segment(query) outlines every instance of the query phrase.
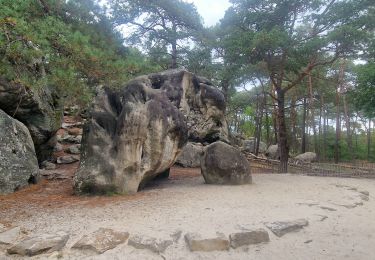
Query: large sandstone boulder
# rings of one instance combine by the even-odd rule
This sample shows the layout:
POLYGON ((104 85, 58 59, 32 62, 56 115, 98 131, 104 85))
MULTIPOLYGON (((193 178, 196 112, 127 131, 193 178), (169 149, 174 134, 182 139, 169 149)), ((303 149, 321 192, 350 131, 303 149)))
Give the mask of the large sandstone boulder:
POLYGON ((209 145, 205 148, 201 164, 201 172, 207 184, 230 184, 234 185, 247 184, 252 183, 252 180, 249 163, 244 155, 238 149, 227 144, 219 141, 209 145))
MULTIPOLYGON (((249 152, 251 153, 255 153, 256 141, 256 139, 254 138, 246 140, 245 141, 244 139, 242 147, 243 151, 249 152)), ((267 145, 263 142, 260 141, 259 144, 259 153, 265 153, 267 149, 267 145)))
POLYGON ((187 119, 189 137, 189 141, 195 142, 210 143, 220 140, 228 142, 228 128, 225 116, 225 111, 226 105, 224 96, 222 92, 206 79, 202 77, 198 77, 191 73, 184 70, 168 70, 163 72, 139 77, 135 81, 150 81, 155 89, 159 89, 165 92, 169 99, 183 114, 187 119))
POLYGON ((203 145, 199 143, 193 143, 189 142, 183 149, 181 154, 177 157, 176 164, 177 164, 184 167, 190 168, 199 167, 201 162, 201 157, 203 153, 203 149, 204 149, 203 145))
POLYGON ((48 87, 32 89, 17 83, 10 82, 0 77, 0 109, 1 109, 21 122, 28 128, 34 143, 37 156, 40 163, 50 157, 56 142, 55 134, 62 124, 63 109, 59 98, 56 93, 48 87))
POLYGON ((313 152, 305 152, 307 153, 300 154, 295 157, 296 160, 301 162, 308 163, 316 162, 317 160, 317 154, 313 152))
POLYGON ((279 160, 280 156, 279 155, 279 150, 278 145, 270 145, 267 150, 265 154, 269 159, 279 160))
POLYGON ((13 192, 18 189, 29 184, 29 182, 36 182, 39 172, 38 162, 36 156, 32 139, 28 130, 25 125, 9 116, 4 111, 0 110, 0 194, 5 194, 13 192))
POLYGON ((127 194, 134 193, 146 183, 169 169, 174 163, 178 155, 187 141, 187 132, 186 119, 170 101, 165 93, 156 82, 144 77, 129 82, 123 89, 116 91, 106 89, 99 92, 91 109, 90 115, 84 128, 81 152, 81 160, 80 167, 74 179, 74 185, 76 193, 106 193, 111 192, 127 194))

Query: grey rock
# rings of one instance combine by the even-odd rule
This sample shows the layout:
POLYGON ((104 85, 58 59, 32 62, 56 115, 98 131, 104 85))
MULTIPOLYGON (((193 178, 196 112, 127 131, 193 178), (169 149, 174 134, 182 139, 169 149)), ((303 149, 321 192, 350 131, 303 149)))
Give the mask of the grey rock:
POLYGON ((199 167, 201 162, 201 158, 203 153, 203 145, 198 143, 191 143, 189 142, 183 149, 181 154, 177 157, 176 164, 177 164, 184 167, 190 168, 199 167))
POLYGON ((270 229, 276 236, 280 237, 288 233, 298 231, 304 227, 308 225, 308 221, 304 219, 296 219, 298 220, 286 221, 281 221, 269 223, 265 223, 266 227, 270 229))
MULTIPOLYGON (((254 138, 246 140, 243 141, 242 150, 246 152, 255 153, 256 139, 254 138)), ((263 142, 260 141, 259 144, 259 153, 265 153, 267 149, 267 145, 263 142)))
POLYGON ((92 234, 83 236, 80 240, 73 245, 72 249, 90 250, 95 252, 101 254, 108 250, 112 249, 125 242, 129 237, 129 232, 118 232, 111 229, 104 228, 100 228, 92 234))
POLYGON ((225 143, 221 142, 216 142, 206 147, 202 158, 201 168, 201 172, 207 184, 228 184, 235 185, 248 184, 252 183, 252 178, 250 170, 250 166, 248 161, 244 155, 237 149, 225 143))
POLYGON ((229 241, 224 235, 220 234, 219 233, 217 237, 204 238, 200 235, 196 233, 189 233, 185 235, 185 240, 187 244, 190 251, 201 251, 205 252, 218 251, 224 251, 229 250, 230 246, 230 242, 229 241))
POLYGON ((33 140, 37 156, 39 162, 49 159, 51 155, 56 142, 55 134, 60 127, 62 123, 63 114, 62 103, 56 91, 51 87, 47 86, 39 88, 32 88, 26 87, 18 83, 11 82, 1 77, 0 78, 0 109, 4 110, 9 115, 15 115, 14 117, 25 125, 28 129, 33 140))
POLYGON ((269 236, 267 231, 263 229, 258 229, 256 230, 246 231, 230 234, 229 238, 230 240, 230 244, 232 248, 238 248, 238 247, 268 242, 270 241, 269 236))
POLYGON ((82 135, 72 136, 74 135, 66 135, 62 137, 61 140, 62 143, 67 143, 80 144, 82 140, 82 135))
POLYGON ((278 145, 270 145, 267 150, 265 154, 267 157, 267 158, 271 159, 278 160, 280 159, 278 145))
POLYGON ((300 154, 295 157, 296 160, 299 161, 306 163, 310 163, 318 161, 317 160, 317 154, 313 152, 305 152, 307 153, 300 154))
POLYGON ((73 177, 69 175, 68 174, 65 170, 41 170, 40 173, 43 177, 49 180, 61 180, 70 179, 73 177))
POLYGON ((21 234, 21 230, 20 227, 15 227, 1 233, 0 234, 0 244, 3 244, 8 245, 14 243, 20 235, 21 234))
POLYGON ((68 164, 73 163, 79 161, 79 158, 75 156, 72 156, 69 155, 65 156, 61 156, 57 158, 57 164, 68 164))
POLYGON ((62 124, 61 128, 65 129, 72 128, 76 128, 74 127, 81 128, 82 128, 83 124, 83 122, 78 122, 74 123, 62 123, 62 124))
POLYGON ((0 187, 0 194, 5 194, 13 192, 29 184, 29 182, 36 182, 39 174, 39 167, 37 157, 35 153, 33 142, 27 127, 17 120, 7 115, 4 111, 0 110, 0 187))
POLYGON ((127 86, 118 92, 106 89, 99 93, 90 111, 90 116, 84 130, 84 136, 81 151, 81 162, 80 167, 74 179, 75 191, 79 193, 100 193, 113 192, 125 194, 135 193, 148 182, 161 174, 165 173, 174 163, 177 156, 187 141, 187 132, 186 119, 167 97, 165 91, 158 89, 158 85, 146 77, 129 82, 127 86))
POLYGON ((63 151, 63 146, 59 143, 57 142, 53 150, 54 152, 58 152, 63 151))
POLYGON ((52 170, 56 169, 56 165, 55 164, 48 161, 43 161, 41 165, 43 169, 44 168, 46 170, 52 170))
POLYGON ((82 152, 80 151, 81 145, 79 144, 75 144, 77 145, 73 145, 67 148, 66 151, 67 153, 74 154, 79 154, 82 152))
POLYGON ((131 236, 129 239, 128 245, 129 245, 137 249, 146 249, 156 253, 163 253, 169 246, 173 244, 173 240, 164 240, 151 237, 150 237, 135 235, 136 236, 131 236))
POLYGON ((49 234, 45 234, 40 236, 34 237, 30 237, 26 238, 20 242, 7 249, 8 254, 17 254, 23 256, 32 256, 45 253, 49 253, 60 250, 64 247, 69 238, 68 234, 61 232, 53 235, 49 234))

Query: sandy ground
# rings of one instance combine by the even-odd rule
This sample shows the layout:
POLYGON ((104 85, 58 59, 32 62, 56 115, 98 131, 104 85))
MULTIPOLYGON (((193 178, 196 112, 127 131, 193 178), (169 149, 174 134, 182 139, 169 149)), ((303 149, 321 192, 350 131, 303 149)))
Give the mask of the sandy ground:
MULTIPOLYGON (((47 188, 55 187, 62 195, 50 194, 27 197, 28 191, 24 195, 0 197, 0 222, 7 225, 20 226, 32 234, 52 233, 62 230, 70 233, 70 238, 63 252, 63 259, 244 259, 375 259, 375 202, 372 196, 375 192, 375 180, 299 176, 295 175, 253 174, 254 184, 242 186, 227 186, 205 185, 197 170, 184 170, 180 168, 173 168, 171 179, 155 182, 135 196, 116 196, 103 198, 95 197, 74 197, 68 188, 59 191, 59 187, 64 185, 47 186, 47 188), (161 256, 146 250, 140 250, 124 244, 101 255, 96 255, 69 249, 82 235, 90 233, 101 227, 142 235, 166 239, 170 239, 170 235, 180 230, 184 234, 188 232, 197 232, 208 236, 221 232, 227 235, 246 229, 265 228, 264 223, 268 222, 299 219, 304 218, 309 221, 309 226, 298 232, 291 233, 279 238, 269 231, 271 242, 223 252, 193 253, 187 249, 183 237, 175 244, 171 246, 161 256), (371 194, 368 201, 362 199, 360 191, 367 191, 371 194)), ((0 248, 0 258, 9 259, 0 248)), ((44 259, 49 255, 41 255, 32 259, 44 259)), ((34 194, 38 194, 38 189, 34 188, 34 194)))

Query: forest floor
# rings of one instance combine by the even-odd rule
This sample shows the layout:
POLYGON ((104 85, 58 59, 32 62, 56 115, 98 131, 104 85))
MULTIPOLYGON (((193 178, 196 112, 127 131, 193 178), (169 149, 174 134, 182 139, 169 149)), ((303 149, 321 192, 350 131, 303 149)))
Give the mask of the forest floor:
MULTIPOLYGON (((54 233, 62 230, 70 234, 70 238, 62 254, 62 259, 248 259, 374 259, 375 255, 375 201, 372 197, 375 192, 375 180, 301 176, 297 175, 253 174, 254 184, 239 186, 227 186, 205 185, 199 169, 172 168, 170 178, 156 181, 135 195, 102 197, 94 196, 74 196, 72 188, 72 177, 78 164, 59 166, 70 178, 50 181, 46 180, 10 195, 0 196, 0 223, 6 226, 20 226, 28 235, 54 233), (69 248, 84 235, 89 234, 99 228, 110 228, 117 231, 126 231, 133 235, 138 235, 166 239, 178 231, 182 232, 182 237, 162 254, 133 248, 125 243, 100 255, 69 248), (183 235, 190 232, 197 232, 207 237, 214 236, 218 232, 228 235, 234 232, 264 227, 270 235, 270 242, 223 251, 207 252, 190 252, 186 246, 183 235), (268 222, 302 219, 309 220, 309 225, 298 232, 289 233, 281 237, 275 236, 264 224, 268 222), (362 196, 368 192, 370 196, 362 196)), ((0 245, 0 259, 12 259, 17 257, 5 255, 0 245)), ((44 254, 31 259, 44 259, 50 255, 44 254)))

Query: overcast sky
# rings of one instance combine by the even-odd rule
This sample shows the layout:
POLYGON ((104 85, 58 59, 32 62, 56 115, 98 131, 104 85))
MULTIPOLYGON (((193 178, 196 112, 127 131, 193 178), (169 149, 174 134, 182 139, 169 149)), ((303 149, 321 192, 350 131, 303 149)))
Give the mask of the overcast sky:
POLYGON ((184 1, 195 4, 199 13, 203 17, 205 26, 211 26, 216 24, 219 20, 223 18, 226 10, 227 10, 230 5, 229 0, 184 0, 184 1))

